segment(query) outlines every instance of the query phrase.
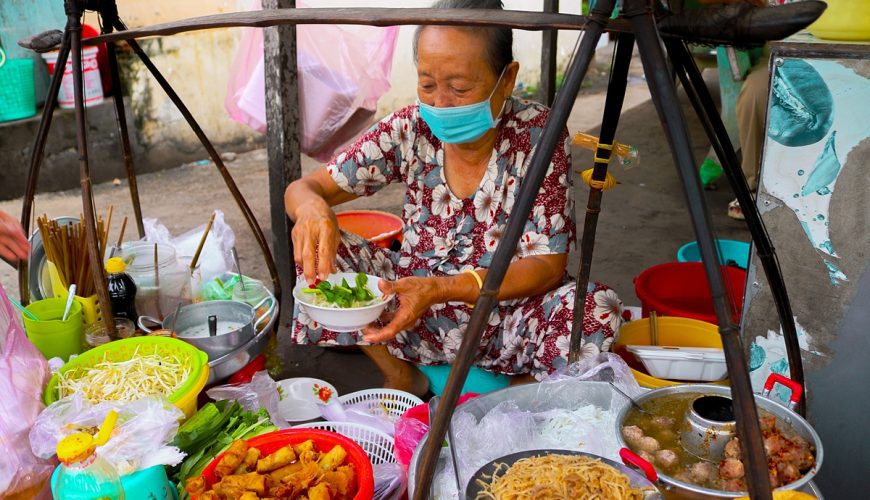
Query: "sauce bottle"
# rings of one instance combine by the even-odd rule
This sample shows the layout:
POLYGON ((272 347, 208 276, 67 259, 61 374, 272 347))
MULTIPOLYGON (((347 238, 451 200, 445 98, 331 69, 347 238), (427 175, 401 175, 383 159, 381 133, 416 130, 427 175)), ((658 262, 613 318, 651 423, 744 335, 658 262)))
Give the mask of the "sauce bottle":
POLYGON ((115 257, 108 260, 105 267, 108 274, 107 283, 113 316, 129 319, 135 323, 138 318, 135 305, 135 300, 137 289, 134 281, 125 271, 127 266, 121 258, 115 257))

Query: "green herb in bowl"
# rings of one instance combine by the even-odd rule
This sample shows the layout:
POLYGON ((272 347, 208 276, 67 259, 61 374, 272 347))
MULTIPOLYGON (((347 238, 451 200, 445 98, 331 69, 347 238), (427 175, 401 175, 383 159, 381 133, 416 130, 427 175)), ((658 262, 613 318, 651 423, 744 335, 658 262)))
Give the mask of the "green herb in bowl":
POLYGON ((318 306, 336 308, 356 308, 368 306, 380 301, 367 286, 368 278, 365 273, 357 273, 354 280, 356 284, 350 285, 344 277, 340 284, 334 284, 327 281, 321 281, 314 287, 303 288, 301 293, 311 294, 311 303, 318 306))

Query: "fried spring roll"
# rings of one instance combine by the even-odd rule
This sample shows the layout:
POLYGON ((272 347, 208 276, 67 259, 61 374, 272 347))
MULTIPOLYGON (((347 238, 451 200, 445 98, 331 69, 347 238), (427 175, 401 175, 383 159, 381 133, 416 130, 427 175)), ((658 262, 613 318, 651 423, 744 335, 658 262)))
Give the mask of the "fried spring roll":
POLYGON ((205 480, 201 475, 196 477, 190 478, 186 481, 185 486, 185 490, 189 495, 194 496, 199 495, 205 492, 207 488, 205 480))
POLYGON ((332 500, 332 497, 330 493, 329 489, 325 483, 319 483, 313 487, 308 490, 308 496, 309 500, 332 500))
POLYGON ((260 494, 265 494, 266 488, 266 476, 260 475, 256 473, 247 473, 249 474, 228 476, 223 478, 220 484, 222 484, 224 489, 229 488, 238 488, 244 491, 251 491, 260 494))
POLYGON ((227 451, 216 466, 215 471, 215 476, 219 479, 232 474, 239 467, 247 453, 248 449, 248 446, 244 441, 238 440, 233 442, 227 451))
POLYGON ((285 446, 264 458, 258 460, 257 463, 256 469, 258 473, 262 474, 270 472, 285 466, 291 463, 296 459, 296 455, 291 446, 285 446))
POLYGON ((293 449, 297 456, 301 456, 303 452, 310 451, 315 451, 315 448, 313 440, 308 440, 293 446, 293 449))
POLYGON ((214 491, 206 491, 208 492, 201 493, 196 495, 197 500, 220 500, 219 494, 214 491))
POLYGON ((239 500, 259 500, 259 496, 255 493, 250 491, 246 491, 240 496, 239 500))
POLYGON ((339 445, 337 445, 321 457, 318 463, 321 471, 330 471, 335 469, 343 463, 347 455, 347 453, 345 449, 339 445))
POLYGON ((303 463, 301 461, 297 461, 275 470, 268 474, 271 479, 276 482, 280 482, 286 477, 298 471, 303 467, 303 463))

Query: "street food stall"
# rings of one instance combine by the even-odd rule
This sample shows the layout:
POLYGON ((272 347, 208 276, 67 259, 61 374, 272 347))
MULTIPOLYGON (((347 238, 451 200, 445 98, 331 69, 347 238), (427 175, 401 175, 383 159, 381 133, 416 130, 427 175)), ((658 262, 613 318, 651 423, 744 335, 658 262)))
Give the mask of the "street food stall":
MULTIPOLYGON (((157 311, 157 333, 113 340, 87 351, 55 370, 41 398, 47 407, 35 417, 28 438, 40 472, 53 471, 51 489, 59 499, 78 491, 110 499, 147 485, 157 498, 173 498, 173 492, 197 498, 399 498, 407 483, 413 498, 508 498, 529 488, 556 488, 564 497, 653 498, 668 494, 686 498, 771 498, 773 488, 801 490, 820 498, 811 481, 823 463, 822 441, 800 414, 804 385, 794 321, 773 250, 718 115, 684 44, 688 37, 707 43, 756 43, 790 34, 818 17, 824 6, 814 1, 755 12, 725 7, 716 13, 749 24, 787 17, 789 22, 745 32, 702 30, 676 15, 656 23, 647 1, 623 1, 621 18, 609 21, 614 2, 602 1, 586 16, 450 9, 282 9, 211 16, 127 31, 112 2, 67 2, 67 31, 30 40, 31 46, 48 48, 61 43, 58 65, 73 57, 84 214, 76 231, 79 266, 62 264, 67 254, 49 242, 46 259, 64 272, 58 283, 73 298, 71 274, 89 272, 101 323, 111 340, 122 333, 111 312, 120 311, 107 283, 142 258, 128 256, 146 254, 151 270, 137 285, 158 288, 161 265, 159 245, 119 247, 120 257, 103 264, 108 238, 92 204, 82 92, 80 18, 84 8, 95 8, 103 18, 104 34, 85 44, 126 42, 150 69, 198 134, 254 231, 273 277, 273 291, 253 305, 241 300, 162 303, 159 290, 148 304, 157 311), (199 394, 209 381, 219 382, 254 355, 292 294, 282 294, 276 266, 260 229, 219 156, 183 104, 136 43, 136 38, 218 27, 295 25, 304 23, 419 24, 586 30, 518 191, 512 217, 496 249, 442 395, 426 403, 402 391, 374 390, 340 396, 317 380, 303 386, 309 402, 313 396, 324 421, 295 426, 280 415, 280 402, 296 397, 261 371, 235 384, 213 386, 205 392, 213 401, 200 406, 199 394), (541 383, 460 399, 460 392, 517 243, 601 34, 606 30, 618 36, 615 63, 593 167, 583 178, 590 188, 577 287, 586 290, 600 205, 625 86, 625 75, 635 41, 682 180, 714 306, 721 351, 702 358, 700 376, 657 371, 660 326, 655 314, 638 322, 641 336, 625 349, 635 355, 633 370, 619 353, 579 362, 579 321, 575 317, 568 368, 541 383), (766 380, 762 397, 753 394, 746 362, 688 141, 661 40, 745 208, 782 327, 792 380, 777 374, 766 380), (644 392, 635 377, 639 360, 651 377, 693 379, 721 384, 682 384, 644 392), (791 390, 789 408, 766 398, 780 384, 791 390)), ((338 303, 321 317, 336 328, 358 328, 390 298, 378 296, 375 277, 359 273, 293 287, 292 297, 313 312, 321 305, 314 298, 338 303)), ((47 129, 61 78, 55 76, 37 142, 23 217, 27 226, 47 129)), ((10 335, 24 335, 4 300, 10 335)), ((32 348, 22 355, 35 361, 48 379, 47 365, 32 348)), ((131 161, 127 161, 134 204, 138 203, 131 161)), ((45 219, 42 235, 64 230, 45 219)), ((196 260, 181 266, 187 284, 196 260)), ((123 105, 115 98, 124 143, 123 105)), ((697 368, 698 351, 691 351, 689 369, 697 368)), ((43 485, 30 482, 31 493, 43 485)))

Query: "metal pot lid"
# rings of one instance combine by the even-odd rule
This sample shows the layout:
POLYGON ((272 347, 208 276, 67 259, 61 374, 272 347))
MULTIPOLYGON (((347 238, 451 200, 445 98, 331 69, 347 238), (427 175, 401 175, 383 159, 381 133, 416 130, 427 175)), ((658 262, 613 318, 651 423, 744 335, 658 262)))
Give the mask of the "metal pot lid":
POLYGON ((588 453, 572 450, 545 449, 529 450, 507 455, 489 462, 475 472, 466 487, 466 500, 475 500, 484 490, 484 486, 489 480, 499 464, 510 466, 521 459, 551 455, 563 455, 584 456, 596 459, 616 469, 627 476, 632 487, 645 489, 645 500, 662 499, 662 495, 655 485, 644 476, 635 470, 627 466, 600 456, 588 453))

